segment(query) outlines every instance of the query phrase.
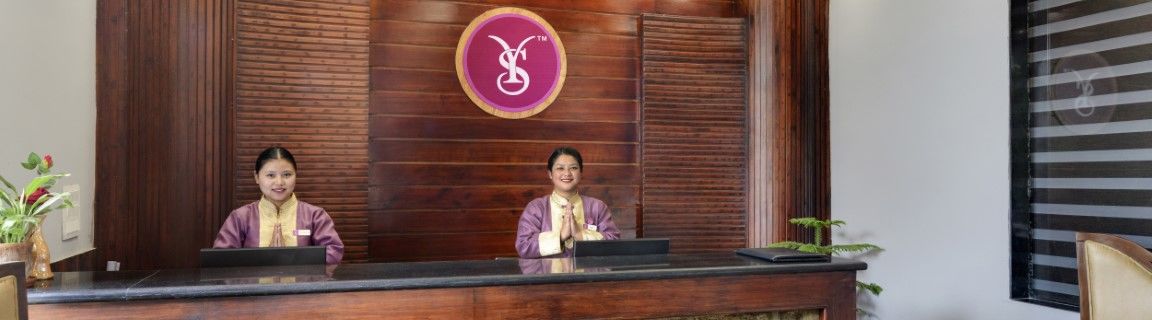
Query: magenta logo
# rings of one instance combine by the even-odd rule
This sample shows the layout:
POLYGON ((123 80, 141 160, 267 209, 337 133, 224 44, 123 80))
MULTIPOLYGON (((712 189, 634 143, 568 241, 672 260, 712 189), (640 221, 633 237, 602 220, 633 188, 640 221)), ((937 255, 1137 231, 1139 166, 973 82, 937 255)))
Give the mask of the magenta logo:
POLYGON ((504 118, 517 119, 532 116, 544 110, 554 101, 563 86, 567 70, 565 50, 561 41, 552 27, 538 15, 526 10, 515 8, 498 8, 486 12, 473 20, 461 36, 456 53, 456 68, 458 78, 465 92, 476 105, 490 114, 504 118))

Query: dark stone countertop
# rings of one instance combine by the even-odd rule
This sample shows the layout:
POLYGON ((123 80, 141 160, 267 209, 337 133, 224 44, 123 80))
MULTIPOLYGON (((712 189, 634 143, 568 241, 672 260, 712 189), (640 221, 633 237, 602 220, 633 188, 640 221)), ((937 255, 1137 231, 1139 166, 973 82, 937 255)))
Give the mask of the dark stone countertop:
POLYGON ((866 263, 836 257, 830 262, 802 263, 775 263, 727 253, 603 257, 585 257, 570 259, 512 259, 395 263, 350 264, 335 266, 296 266, 100 272, 59 272, 51 281, 38 281, 28 292, 28 300, 31 304, 251 296, 286 294, 435 288, 519 285, 583 282, 643 280, 696 277, 864 270, 866 263))

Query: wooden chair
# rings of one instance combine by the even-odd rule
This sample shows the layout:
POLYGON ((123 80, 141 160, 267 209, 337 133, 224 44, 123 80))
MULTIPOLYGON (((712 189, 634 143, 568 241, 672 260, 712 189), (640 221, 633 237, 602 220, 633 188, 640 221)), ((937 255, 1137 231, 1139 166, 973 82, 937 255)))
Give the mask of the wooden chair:
POLYGON ((1152 319, 1152 253, 1136 243, 1113 235, 1077 232, 1076 236, 1081 319, 1086 320, 1140 319, 1152 319))
POLYGON ((27 300, 26 277, 25 262, 16 262, 0 263, 0 319, 28 319, 27 300))

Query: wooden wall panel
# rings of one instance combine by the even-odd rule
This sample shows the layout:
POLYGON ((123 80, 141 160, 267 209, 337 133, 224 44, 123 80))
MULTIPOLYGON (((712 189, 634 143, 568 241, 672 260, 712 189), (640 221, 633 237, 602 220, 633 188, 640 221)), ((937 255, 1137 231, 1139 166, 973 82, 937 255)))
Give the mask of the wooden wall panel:
MULTIPOLYGON (((535 185, 545 175, 541 166, 532 164, 516 165, 507 165, 501 164, 485 165, 482 170, 476 170, 476 164, 430 164, 381 163, 373 165, 371 173, 374 176, 383 176, 388 177, 389 183, 402 186, 420 183, 435 185, 488 185, 494 183, 509 185, 535 185)), ((583 181, 595 185, 634 185, 640 180, 634 166, 620 165, 590 165, 585 169, 598 174, 583 181)))
POLYGON ((87 266, 67 261, 56 264, 66 269, 99 270, 109 260, 121 261, 123 269, 147 269, 195 266, 197 250, 210 242, 221 222, 219 212, 228 210, 230 158, 228 101, 231 81, 229 51, 231 2, 216 0, 196 0, 173 2, 111 0, 98 2, 97 40, 97 161, 95 212, 95 252, 74 258, 87 266))
POLYGON ((746 175, 747 171, 746 80, 745 20, 741 18, 708 18, 662 15, 644 15, 642 22, 643 101, 642 106, 643 155, 641 162, 643 174, 644 236, 671 238, 673 252, 725 251, 745 246, 746 175))
MULTIPOLYGON (((775 80, 772 89, 775 93, 770 103, 775 110, 773 166, 774 191, 773 226, 774 240, 812 241, 812 231, 787 223, 791 217, 813 217, 824 219, 830 218, 829 123, 829 99, 827 47, 828 0, 796 2, 774 2, 771 7, 773 19, 773 47, 778 56, 773 59, 775 80), (797 30, 787 32, 780 30, 797 30)), ((827 233, 823 238, 830 239, 827 233)))
MULTIPOLYGON (((443 116, 474 116, 476 107, 462 94, 429 94, 414 92, 388 91, 377 91, 372 93, 370 105, 372 114, 387 112, 394 115, 406 115, 437 114, 443 116)), ((549 113, 537 114, 531 118, 542 120, 580 120, 617 119, 621 121, 636 121, 638 114, 637 100, 613 100, 590 98, 567 98, 569 99, 555 101, 549 109, 555 108, 559 110, 549 113)))
MULTIPOLYGON (((589 162, 588 193, 608 198, 628 237, 642 232, 641 180, 670 185, 689 178, 711 184, 740 177, 723 166, 641 174, 641 152, 645 152, 640 124, 640 54, 638 21, 643 13, 722 17, 748 16, 763 24, 750 37, 760 55, 745 68, 716 66, 667 83, 673 87, 750 72, 759 83, 752 92, 757 105, 769 105, 750 121, 769 120, 745 138, 765 153, 751 161, 749 186, 761 186, 746 209, 763 218, 748 228, 782 228, 749 242, 807 237, 781 223, 793 215, 827 217, 827 1, 639 0, 491 0, 485 1, 385 0, 296 1, 292 0, 197 0, 174 3, 131 0, 107 0, 98 4, 97 192, 104 195, 96 200, 97 251, 58 265, 101 270, 105 260, 120 260, 129 268, 194 265, 195 249, 209 244, 226 212, 259 194, 249 172, 256 151, 274 143, 287 146, 301 156, 301 197, 332 210, 350 247, 350 261, 391 261, 393 253, 419 240, 391 241, 390 235, 440 237, 420 216, 453 223, 475 223, 478 231, 446 227, 467 242, 470 234, 492 233, 530 198, 548 190, 541 163, 549 150, 562 143, 583 149, 589 162), (455 42, 466 24, 478 13, 498 6, 516 6, 535 11, 553 23, 567 46, 570 78, 557 100, 547 111, 524 120, 497 120, 480 111, 462 94, 452 73, 455 42), (446 128, 447 135, 425 135, 424 125, 446 128), (170 179, 172 169, 191 173, 195 178, 170 179), (468 182, 446 180, 443 172, 460 173, 468 182), (493 134, 527 129, 537 134, 493 134), (465 209, 467 203, 499 206, 465 209), (378 241, 397 245, 370 249, 378 241), (470 128, 483 138, 469 137, 470 128), (421 209, 418 202, 434 203, 421 209)), ((708 109, 716 115, 692 115, 716 122, 743 111, 719 108, 738 103, 724 92, 680 90, 665 100, 649 99, 650 105, 673 110, 679 105, 708 109)), ((674 131, 651 136, 649 142, 725 141, 702 149, 735 160, 732 131, 674 131)), ((477 244, 497 251, 472 251, 471 257, 506 256, 512 252, 510 233, 497 245, 477 244)), ((652 44, 705 47, 713 44, 687 33, 673 41, 652 44)), ((403 259, 420 261, 454 254, 435 250, 403 259)), ((715 62, 730 58, 702 51, 695 58, 715 62)), ((683 63, 663 62, 648 67, 686 70, 683 63)), ((671 112, 663 121, 683 121, 685 112, 671 112)), ((730 210, 719 205, 696 212, 706 214, 730 210)), ((689 157, 671 161, 698 161, 689 157)))
POLYGON ((97 3, 97 39, 96 50, 97 86, 96 90, 97 106, 96 147, 96 165, 95 194, 103 194, 94 198, 94 245, 97 249, 73 258, 53 264, 53 269, 63 271, 104 270, 97 265, 108 256, 120 256, 125 250, 125 245, 135 239, 134 230, 126 226, 134 221, 134 216, 128 210, 131 198, 125 189, 128 184, 127 147, 129 125, 127 118, 129 91, 127 85, 131 71, 128 61, 129 39, 126 31, 129 27, 128 10, 129 0, 110 0, 97 3), (120 221, 119 225, 101 221, 120 221))
POLYGON ((748 237, 747 246, 752 247, 763 246, 775 240, 772 225, 774 219, 772 209, 775 203, 773 195, 774 187, 772 183, 773 143, 776 135, 774 109, 773 99, 776 93, 772 90, 774 86, 776 65, 773 61, 778 56, 773 44, 775 37, 771 2, 751 0, 739 2, 749 18, 749 31, 748 47, 750 61, 748 66, 749 90, 748 120, 749 140, 748 151, 749 155, 748 164, 749 180, 747 218, 748 237))
POLYGON ((235 207, 260 199, 260 190, 252 179, 256 154, 269 146, 280 145, 292 151, 298 162, 297 194, 300 200, 325 208, 332 217, 345 245, 345 262, 367 261, 368 141, 368 29, 369 5, 367 0, 332 0, 310 1, 276 0, 236 0, 236 85, 234 170, 235 196, 231 204, 235 207))
POLYGON ((828 1, 769 1, 741 0, 738 4, 751 20, 749 43, 752 59, 749 66, 751 89, 750 106, 750 165, 749 238, 748 246, 761 246, 769 242, 785 240, 811 241, 811 232, 787 223, 790 218, 803 217, 829 218, 830 197, 828 97, 828 1))
POLYGON ((547 194, 550 188, 545 169, 546 158, 554 147, 571 144, 582 151, 586 164, 583 193, 607 201, 627 237, 635 237, 640 226, 640 170, 638 21, 641 13, 690 12, 695 15, 734 16, 737 10, 733 1, 616 1, 502 0, 484 1, 372 0, 370 29, 371 65, 369 209, 371 261, 397 261, 485 258, 515 255, 513 243, 518 215, 530 200, 547 194), (454 56, 458 38, 473 18, 490 9, 505 6, 522 7, 543 16, 556 29, 568 52, 568 78, 555 103, 538 115, 520 120, 499 119, 480 110, 465 96, 456 79, 454 56))

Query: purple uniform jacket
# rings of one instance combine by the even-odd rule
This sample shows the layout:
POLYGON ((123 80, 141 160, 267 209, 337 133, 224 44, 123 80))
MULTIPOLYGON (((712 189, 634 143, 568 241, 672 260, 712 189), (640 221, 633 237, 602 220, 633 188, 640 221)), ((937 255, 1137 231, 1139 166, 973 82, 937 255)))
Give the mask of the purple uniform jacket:
MULTIPOLYGON (((333 221, 326 211, 319 207, 297 200, 297 229, 306 229, 311 230, 311 235, 297 236, 297 246, 325 246, 327 255, 326 260, 327 264, 337 264, 341 261, 344 251, 344 244, 335 230, 333 221)), ((259 211, 259 200, 232 211, 224 223, 213 244, 213 248, 228 248, 259 247, 260 216, 259 211)))
MULTIPOLYGON (((539 233, 552 230, 549 199, 548 195, 533 200, 526 207, 519 220, 516 242, 516 248, 521 258, 541 258, 539 247, 539 233)), ((584 209, 584 223, 596 226, 598 231, 607 239, 619 239, 620 231, 614 223, 611 214, 603 201, 587 196, 581 195, 584 209)), ((549 257, 571 256, 571 250, 565 250, 562 254, 554 255, 549 257)))

